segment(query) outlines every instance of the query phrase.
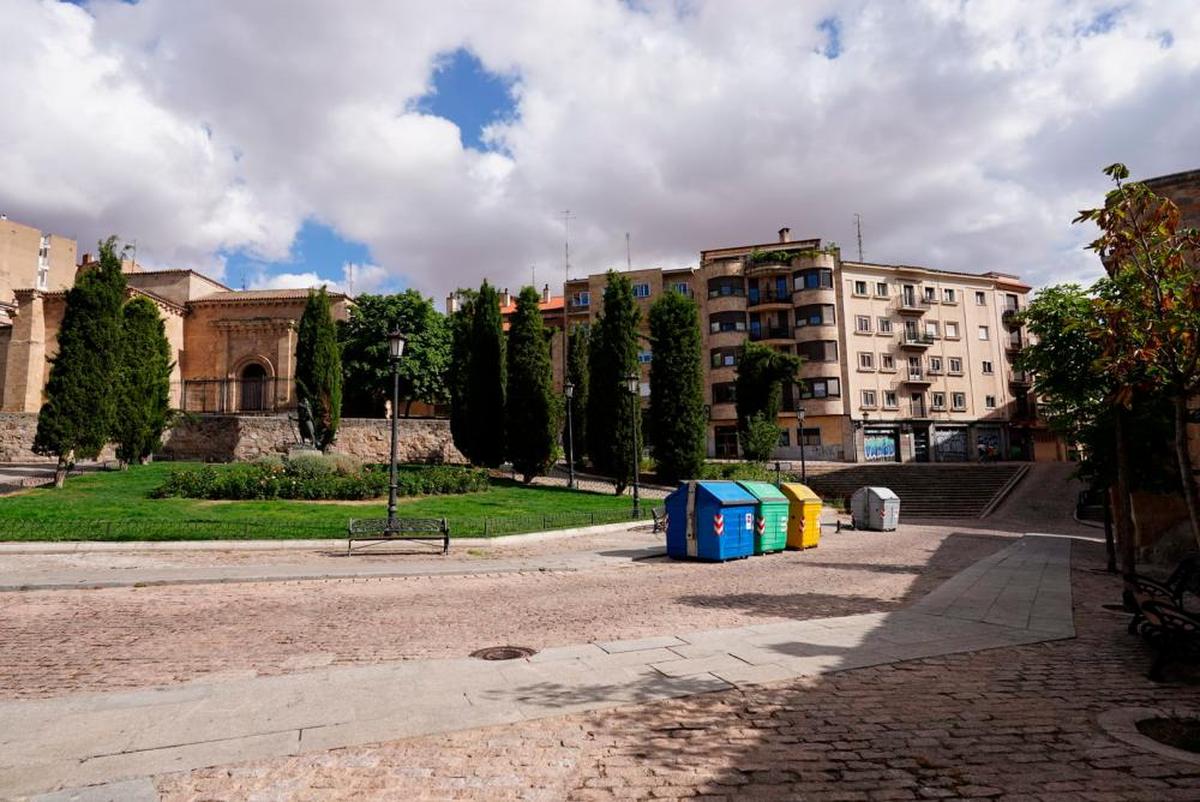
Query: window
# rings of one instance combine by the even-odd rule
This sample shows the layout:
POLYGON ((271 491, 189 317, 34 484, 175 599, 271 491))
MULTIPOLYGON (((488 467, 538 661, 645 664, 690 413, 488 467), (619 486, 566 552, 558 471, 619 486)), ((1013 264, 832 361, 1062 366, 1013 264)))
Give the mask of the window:
POLYGON ((949 372, 953 375, 962 375, 962 360, 958 357, 949 357, 949 372))
POLYGON ((736 384, 733 382, 721 382, 712 384, 712 400, 714 404, 729 403, 736 403, 736 384))
POLYGON ((44 290, 48 288, 49 265, 50 235, 42 235, 38 255, 38 260, 36 278, 36 288, 40 290, 44 290))
POLYGON ((929 356, 929 372, 933 374, 939 374, 942 372, 943 364, 942 358, 937 356, 929 356))
POLYGON ((585 290, 574 293, 572 297, 572 305, 578 307, 590 307, 590 291, 585 290))
POLYGON ((989 327, 985 325, 978 326, 978 339, 982 341, 986 341, 990 339, 989 327))
POLYGON ((889 290, 887 282, 877 282, 875 286, 875 296, 885 298, 889 296, 889 290))
POLYGON ((821 446, 821 430, 817 427, 812 427, 799 430, 799 444, 806 447, 811 446, 821 446))
POLYGON ((650 295, 650 285, 647 283, 633 284, 633 293, 635 298, 648 298, 650 295))
POLYGON ((833 305, 823 305, 816 304, 798 307, 795 314, 796 320, 795 327, 803 327, 813 325, 832 325, 835 321, 833 305))
POLYGON ((952 395, 953 409, 961 411, 966 409, 966 397, 964 392, 954 392, 952 395))
POLYGON ((936 288, 931 286, 927 286, 923 288, 923 294, 924 300, 928 303, 932 303, 936 301, 936 288))
POLYGON ((945 409, 945 392, 931 392, 931 405, 932 409, 939 410, 945 409))
POLYGON ((959 327, 957 322, 948 321, 944 323, 944 331, 946 339, 959 339, 959 327))
POLYGON ((732 367, 737 365, 740 349, 736 348, 722 348, 712 350, 711 355, 711 363, 713 368, 728 367, 732 367))
POLYGON ((779 429, 779 437, 777 443, 777 447, 790 447, 790 429, 784 428, 779 429))
POLYGON ((952 304, 957 303, 956 291, 952 288, 943 288, 943 303, 952 304))
POLYGON ((870 352, 859 352, 859 370, 874 370, 874 354, 870 352))
POLYGON ((745 331, 747 330, 745 314, 741 312, 720 312, 710 316, 710 333, 745 331))
POLYGON ((861 406, 867 408, 873 408, 877 406, 877 396, 875 390, 862 390, 862 402, 861 406))
POLYGON ((802 383, 800 393, 801 399, 819 399, 829 397, 840 397, 840 380, 835 378, 808 379, 802 383))
POLYGON ((856 280, 853 284, 853 294, 859 296, 866 296, 868 293, 867 282, 862 280, 856 280))
POLYGON ((637 359, 639 364, 649 364, 652 360, 652 355, 650 351, 639 351, 637 359))
POLYGON ((981 364, 983 374, 990 375, 994 373, 994 369, 993 362, 984 360, 981 364))
POLYGON ((984 291, 977 291, 974 293, 975 297, 975 303, 978 305, 986 305, 986 295, 984 291))
POLYGON ((877 330, 882 335, 890 335, 893 331, 893 324, 890 318, 883 317, 879 317, 877 321, 877 330))
POLYGON ((708 283, 708 298, 729 297, 745 297, 745 286, 743 280, 737 277, 720 277, 718 278, 710 279, 708 283))
POLYGON ((939 338, 939 325, 937 321, 925 321, 925 334, 927 338, 939 338))
MULTIPOLYGON (((996 409, 996 399, 994 395, 985 395, 985 407, 988 409, 996 409)), ((965 405, 965 398, 964 400, 964 407, 965 405)))
POLYGON ((795 290, 817 289, 821 288, 832 289, 833 283, 832 270, 825 268, 818 268, 798 272, 793 275, 793 285, 795 290))
POLYGON ((673 285, 673 290, 677 293, 686 297, 690 297, 691 293, 689 286, 686 282, 678 282, 673 285))
POLYGON ((895 371, 895 363, 894 358, 891 354, 881 353, 880 356, 880 370, 885 371, 895 371))
POLYGON ((898 399, 896 391, 884 391, 884 400, 883 407, 889 409, 894 409, 898 408, 898 399))
POLYGON ((855 319, 857 333, 871 333, 871 320, 869 316, 863 315, 858 315, 855 319))
POLYGON ((796 352, 808 362, 838 362, 838 356, 837 341, 811 341, 798 343, 796 352))

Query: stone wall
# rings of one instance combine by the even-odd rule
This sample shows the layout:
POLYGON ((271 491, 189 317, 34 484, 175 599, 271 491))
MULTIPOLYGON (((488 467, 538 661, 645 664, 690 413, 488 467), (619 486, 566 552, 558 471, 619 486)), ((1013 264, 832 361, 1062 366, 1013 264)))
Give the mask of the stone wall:
MULTIPOLYGON (((0 412, 0 462, 40 462, 53 463, 56 459, 38 455, 32 452, 31 448, 37 429, 37 413, 0 412)), ((115 460, 115 449, 111 446, 106 446, 98 457, 102 461, 115 460)))
MULTIPOLYGON (((163 455, 171 459, 213 461, 221 462, 250 460, 270 454, 283 455, 296 445, 296 432, 293 424, 284 416, 203 415, 190 417, 172 429, 165 439, 163 455)), ((462 463, 466 460, 452 443, 448 421, 440 419, 403 419, 399 420, 398 456, 401 462, 462 463)), ((385 462, 389 459, 390 441, 390 421, 382 419, 350 419, 341 420, 337 441, 331 451, 348 454, 366 462, 385 462)))

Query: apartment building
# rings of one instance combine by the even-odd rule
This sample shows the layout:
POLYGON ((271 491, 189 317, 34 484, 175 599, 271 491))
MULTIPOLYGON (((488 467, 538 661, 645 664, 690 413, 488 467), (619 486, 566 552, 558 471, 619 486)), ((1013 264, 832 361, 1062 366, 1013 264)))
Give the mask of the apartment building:
POLYGON ((15 310, 15 290, 31 288, 43 291, 56 291, 68 288, 73 284, 76 269, 77 245, 74 239, 41 231, 40 229, 10 220, 4 215, 0 215, 0 316, 6 321, 10 313, 15 310))
MULTIPOLYGON (((817 239, 793 240, 785 227, 774 241, 701 251, 698 268, 626 271, 643 312, 643 335, 649 306, 663 292, 679 292, 698 299, 701 312, 710 457, 733 458, 739 456, 735 390, 737 363, 747 339, 802 357, 801 382, 784 392, 777 459, 799 459, 802 450, 809 459, 856 461, 960 461, 987 455, 1055 460, 1060 455, 1053 437, 1038 427, 1028 379, 1013 370, 1011 361, 1025 337, 1011 316, 1025 305, 1029 287, 1013 276, 999 273, 968 274, 923 267, 843 261, 837 247, 817 239), (803 427, 798 424, 797 407, 805 411, 803 427)), ((565 282, 566 325, 589 324, 600 314, 606 275, 599 273, 565 282)), ((638 357, 643 370, 642 396, 649 396, 648 370, 653 357, 647 340, 638 357)))

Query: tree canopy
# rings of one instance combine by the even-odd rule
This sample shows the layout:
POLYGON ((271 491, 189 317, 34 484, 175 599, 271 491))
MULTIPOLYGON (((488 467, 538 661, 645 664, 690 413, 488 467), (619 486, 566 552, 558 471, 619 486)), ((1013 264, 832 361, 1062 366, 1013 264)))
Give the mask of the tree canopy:
POLYGON ((650 308, 649 319, 652 358, 650 376, 651 395, 649 411, 650 429, 653 433, 653 452, 659 479, 668 484, 682 479, 698 477, 706 455, 706 423, 704 411, 702 348, 698 307, 695 301, 675 292, 664 293, 650 308))
POLYGON ((466 456, 475 464, 496 467, 504 462, 506 453, 506 374, 505 347, 498 293, 485 279, 474 304, 469 341, 470 357, 470 369, 467 378, 468 436, 466 456))
POLYGON ((340 421, 342 394, 342 367, 336 327, 333 321, 330 300, 323 285, 317 292, 310 292, 298 328, 296 352, 296 386, 298 403, 307 402, 312 412, 316 445, 323 449, 334 441, 340 421))
POLYGON ((801 364, 800 357, 757 343, 747 341, 738 363, 735 390, 740 442, 744 456, 753 461, 767 461, 778 440, 779 434, 777 418, 782 406, 782 393, 785 385, 790 387, 801 364))
POLYGON ((589 393, 587 403, 587 426, 588 450, 593 466, 600 472, 613 478, 618 493, 622 492, 632 478, 635 442, 640 420, 640 400, 633 404, 626 388, 626 376, 639 373, 637 358, 638 335, 641 313, 634 300, 632 285, 628 278, 614 271, 609 271, 603 297, 603 309, 592 330, 589 361, 589 393))
POLYGON ((166 337, 164 322, 155 303, 144 297, 136 297, 125 303, 122 312, 122 329, 115 417, 112 439, 117 443, 117 457, 123 465, 146 461, 162 444, 162 436, 172 419, 170 403, 170 380, 173 367, 170 345, 166 337))
MULTIPOLYGON (((589 374, 588 365, 590 346, 590 329, 582 325, 576 325, 572 328, 568 341, 568 349, 567 380, 574 385, 574 396, 571 402, 571 437, 570 442, 576 466, 581 468, 585 464, 588 445, 586 437, 587 429, 587 415, 589 392, 589 374)), ((565 428, 563 439, 565 449, 567 442, 567 436, 565 428)))
POLYGON ((540 309, 540 293, 530 285, 519 292, 507 336, 507 423, 509 432, 508 455, 515 471, 521 474, 526 483, 545 472, 553 463, 556 454, 561 405, 554 389, 549 337, 540 309))

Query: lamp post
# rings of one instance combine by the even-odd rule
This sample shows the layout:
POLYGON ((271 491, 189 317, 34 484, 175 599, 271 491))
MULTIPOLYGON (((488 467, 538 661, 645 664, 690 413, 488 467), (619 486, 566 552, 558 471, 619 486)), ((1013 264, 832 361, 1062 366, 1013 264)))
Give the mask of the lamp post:
POLYGON ((633 512, 634 519, 640 519, 639 478, 640 456, 639 429, 637 417, 637 408, 639 401, 640 380, 636 373, 630 373, 626 378, 626 388, 630 395, 633 426, 633 454, 632 458, 633 480, 632 490, 633 512))
POLYGON ((806 460, 805 453, 804 432, 803 430, 806 412, 803 407, 797 406, 795 412, 798 425, 798 435, 800 448, 801 462, 801 469, 802 473, 801 477, 802 483, 806 484, 806 460))
POLYGON ((399 401, 399 364, 402 357, 406 342, 404 337, 397 329, 388 334, 389 360, 393 378, 393 392, 392 407, 389 488, 389 499, 387 511, 387 529, 391 530, 394 526, 396 510, 397 492, 398 409, 399 401))
POLYGON ((567 452, 569 479, 568 487, 573 489, 575 486, 575 481, 573 455, 573 436, 572 413, 573 399, 575 388, 574 384, 568 380, 564 385, 564 392, 566 400, 567 440, 567 452))

